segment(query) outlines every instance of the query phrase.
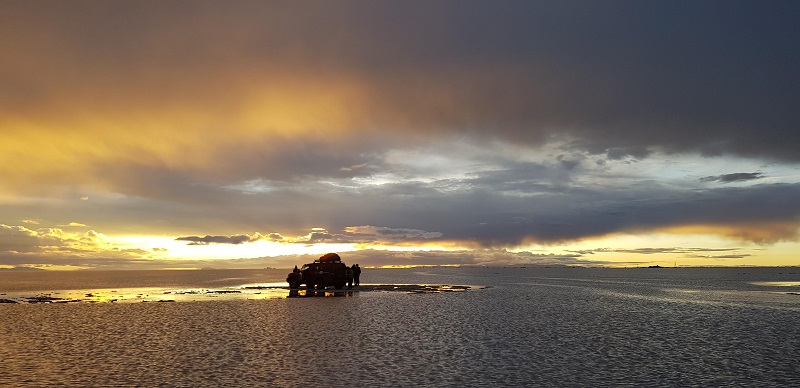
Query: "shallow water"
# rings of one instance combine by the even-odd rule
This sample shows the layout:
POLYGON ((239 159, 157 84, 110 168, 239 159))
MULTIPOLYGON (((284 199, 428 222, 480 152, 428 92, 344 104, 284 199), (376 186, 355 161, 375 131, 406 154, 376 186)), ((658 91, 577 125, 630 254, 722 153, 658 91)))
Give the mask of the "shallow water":
MULTIPOLYGON (((0 304, 1 361, 0 386, 282 386, 321 385, 390 386, 793 386, 800 386, 800 268, 651 269, 509 268, 429 268, 366 270, 361 278, 365 289, 374 284, 478 285, 465 292, 416 293, 382 291, 342 293, 345 297, 289 298, 289 290, 275 288, 270 294, 190 294, 196 298, 174 303, 139 303, 140 297, 121 303, 96 303, 0 304)), ((143 290, 247 290, 241 287, 280 284, 286 271, 245 270, 241 271, 163 271, 34 275, 0 274, 0 298, 53 293, 79 293, 98 289, 128 294, 143 290)))

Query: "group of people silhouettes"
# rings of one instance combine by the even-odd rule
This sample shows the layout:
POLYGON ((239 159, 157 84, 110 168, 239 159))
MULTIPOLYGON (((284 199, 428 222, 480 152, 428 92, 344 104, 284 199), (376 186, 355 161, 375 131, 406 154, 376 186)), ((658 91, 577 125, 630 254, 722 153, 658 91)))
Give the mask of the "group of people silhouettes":
POLYGON ((348 270, 348 287, 352 288, 353 285, 358 286, 360 285, 360 279, 361 269, 358 264, 353 264, 348 270))
POLYGON ((353 264, 352 268, 351 269, 353 273, 353 281, 355 286, 359 286, 360 284, 360 279, 361 269, 358 264, 353 264))

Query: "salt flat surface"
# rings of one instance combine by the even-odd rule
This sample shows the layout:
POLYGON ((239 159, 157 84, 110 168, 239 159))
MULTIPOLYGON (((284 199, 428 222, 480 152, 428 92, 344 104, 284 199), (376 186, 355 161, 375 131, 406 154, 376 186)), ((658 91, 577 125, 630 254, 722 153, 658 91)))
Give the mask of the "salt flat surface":
POLYGON ((285 271, 159 271, 66 275, 62 279, 0 275, 0 299, 11 295, 98 290, 109 296, 115 290, 190 292, 183 294, 161 294, 173 299, 197 297, 172 303, 69 302, 0 304, 1 361, 0 386, 301 386, 308 385, 403 386, 800 386, 800 324, 800 270, 789 268, 657 269, 518 268, 429 268, 365 270, 361 280, 374 285, 479 285, 462 292, 396 292, 384 290, 292 298, 288 289, 278 288, 285 271), (193 290, 237 290, 241 293, 192 294, 193 290), (259 298, 266 288, 275 296, 259 298))

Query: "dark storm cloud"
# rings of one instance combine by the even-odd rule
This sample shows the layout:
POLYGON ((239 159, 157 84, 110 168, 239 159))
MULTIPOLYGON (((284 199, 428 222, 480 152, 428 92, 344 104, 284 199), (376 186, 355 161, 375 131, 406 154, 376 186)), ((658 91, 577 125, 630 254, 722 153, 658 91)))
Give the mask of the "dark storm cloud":
MULTIPOLYGON (((436 230, 450 240, 474 241, 486 246, 511 245, 527 240, 549 243, 553 243, 619 232, 630 232, 680 226, 703 225, 729 226, 740 231, 732 232, 731 237, 761 242, 797 239, 796 219, 800 216, 800 186, 795 184, 762 185, 745 188, 727 188, 711 189, 700 192, 679 190, 653 182, 645 182, 622 189, 579 187, 566 187, 562 190, 539 192, 534 189, 526 195, 517 187, 507 192, 481 187, 455 192, 429 192, 422 183, 421 194, 410 198, 404 195, 396 195, 390 185, 363 194, 368 198, 375 196, 385 198, 380 215, 371 216, 372 222, 394 227, 407 227, 413 225, 428 230, 436 230), (779 227, 779 223, 787 223, 787 227, 779 227), (776 225, 773 229, 767 226, 772 223, 776 225)), ((359 217, 343 217, 342 221, 350 220, 360 223, 359 217)))
MULTIPOLYGON (((68 90, 78 100, 101 102, 94 110, 105 111, 111 102, 133 109, 149 106, 185 104, 196 111, 222 106, 234 112, 251 87, 266 87, 290 70, 323 74, 331 78, 354 77, 367 98, 351 131, 378 127, 421 131, 453 131, 525 142, 542 142, 554 135, 572 140, 574 146, 616 159, 624 153, 646 156, 650 147, 715 155, 725 153, 798 161, 800 80, 795 70, 800 60, 800 33, 794 24, 800 5, 793 2, 714 1, 694 2, 504 2, 492 4, 477 1, 399 2, 317 2, 274 4, 260 2, 212 3, 153 2, 82 4, 16 2, 5 4, 5 52, 14 52, 4 62, 2 79, 5 107, 22 110, 65 99, 68 90), (268 75, 267 80, 252 81, 258 73, 268 75), (101 93, 110 86, 122 93, 101 93)), ((324 81, 312 89, 325 90, 324 81)))
POLYGON ((379 237, 379 239, 386 239, 394 241, 399 241, 407 239, 419 240, 428 239, 434 239, 442 237, 442 234, 438 232, 430 232, 418 229, 400 228, 394 228, 370 226, 353 226, 345 229, 346 233, 359 236, 368 236, 379 237))
POLYGON ((716 181, 724 183, 738 182, 762 179, 765 175, 759 171, 754 173, 734 173, 726 174, 715 176, 709 176, 701 178, 701 181, 710 182, 716 181))
POLYGON ((688 258, 717 259, 739 259, 753 256, 748 253, 740 253, 740 249, 736 248, 708 248, 686 247, 658 247, 654 248, 617 249, 602 248, 578 252, 582 254, 607 253, 619 253, 653 255, 658 254, 682 254, 683 257, 688 258))
MULTIPOLYGON (((421 59, 425 72, 412 77, 441 83, 460 106, 474 113, 469 116, 444 116, 466 127, 491 127, 494 135, 525 141, 539 141, 550 132, 577 137, 575 144, 601 154, 612 148, 638 149, 654 146, 676 151, 699 151, 706 154, 733 153, 799 160, 793 146, 800 143, 797 127, 800 78, 793 69, 800 60, 800 54, 794 48, 800 40, 800 34, 793 24, 798 5, 776 6, 745 2, 659 3, 625 2, 606 3, 583 2, 577 3, 503 3, 487 7, 470 3, 452 6, 452 14, 426 44, 402 46, 399 54, 421 59), (448 68, 471 68, 474 77, 464 84, 446 74, 448 68)), ((416 28, 433 28, 424 23, 416 28)))
POLYGON ((501 266, 514 265, 537 265, 541 266, 552 265, 601 265, 607 263, 602 261, 591 261, 583 259, 577 254, 556 255, 552 254, 539 254, 528 252, 510 252, 503 250, 440 251, 421 251, 407 252, 391 251, 361 250, 361 251, 342 253, 343 260, 350 263, 358 263, 362 266, 396 266, 411 265, 416 266, 461 265, 501 266))
POLYGON ((731 254, 729 255, 687 255, 684 257, 691 258, 714 259, 720 260, 725 259, 740 259, 752 256, 749 254, 731 254))
POLYGON ((731 248, 703 248, 681 247, 659 247, 657 248, 647 248, 625 249, 612 249, 602 248, 589 251, 583 251, 582 253, 606 252, 619 253, 651 254, 676 253, 682 253, 687 254, 701 252, 727 252, 736 250, 731 248))
POLYGON ((191 245, 225 244, 231 244, 238 245, 243 243, 256 241, 264 238, 265 237, 259 234, 253 235, 244 235, 222 236, 217 236, 207 235, 203 237, 195 236, 178 237, 175 241, 186 241, 191 245))
POLYGON ((582 254, 593 254, 597 252, 608 253, 617 253, 640 254, 650 255, 657 254, 681 254, 686 258, 719 259, 742 259, 753 255, 746 253, 739 253, 739 249, 733 248, 707 248, 685 247, 661 247, 659 248, 616 249, 602 248, 578 252, 582 254), (723 254, 702 254, 704 253, 725 253, 723 254))
MULTIPOLYGON (((646 180, 629 180, 622 186, 606 186, 601 179, 596 185, 585 180, 599 172, 587 170, 591 163, 569 169, 556 160, 552 163, 509 163, 507 168, 469 174, 462 178, 361 185, 348 181, 283 183, 266 181, 258 183, 270 186, 268 190, 224 190, 212 185, 186 182, 163 196, 126 198, 124 204, 100 198, 79 202, 58 213, 64 218, 51 221, 56 224, 78 220, 104 231, 117 224, 106 216, 112 213, 124 219, 128 229, 146 228, 163 232, 189 231, 181 235, 194 243, 242 243, 251 238, 243 230, 279 233, 284 236, 307 236, 305 243, 330 242, 345 243, 462 241, 483 246, 507 246, 526 241, 554 243, 614 233, 697 225, 726 227, 725 236, 763 243, 797 239, 796 223, 800 213, 800 184, 764 184, 745 187, 714 187, 697 190, 646 180), (309 235, 310 226, 326 228, 309 235)), ((49 209, 48 204, 4 206, 4 213, 14 216, 49 209)), ((297 237, 286 237, 284 242, 301 242, 297 237)))
POLYGON ((330 243, 338 241, 335 236, 329 233, 325 232, 313 232, 309 234, 308 238, 305 242, 309 244, 322 243, 330 243))
POLYGON ((630 157, 638 159, 642 159, 646 157, 651 154, 650 150, 643 146, 636 147, 632 147, 624 148, 615 147, 607 149, 606 155, 609 160, 621 160, 626 159, 630 157))
MULTIPOLYGON (((131 204, 129 223, 147 225, 155 219, 177 227, 184 225, 215 225, 214 230, 235 232, 218 237, 229 242, 237 229, 258 230, 265 234, 265 224, 283 235, 306 235, 309 225, 326 227, 309 236, 307 242, 339 242, 366 243, 378 241, 409 241, 428 242, 430 237, 440 240, 472 241, 483 246, 512 245, 527 240, 552 243, 614 233, 694 225, 727 225, 740 230, 730 236, 758 242, 770 242, 796 239, 797 228, 791 226, 800 216, 800 186, 796 184, 777 184, 688 190, 651 181, 633 181, 621 187, 575 183, 560 165, 522 164, 511 169, 472 174, 466 178, 345 187, 318 183, 301 186, 280 186, 264 193, 239 193, 231 191, 222 196, 212 187, 194 186, 193 201, 171 206, 154 200, 131 204), (164 219, 164 211, 169 211, 170 218, 164 219)), ((110 211, 101 204, 83 204, 65 217, 96 225, 104 225, 103 215, 110 211)), ((205 238, 194 236, 198 243, 205 238)))
POLYGON ((250 235, 243 234, 224 236, 207 235, 203 237, 194 236, 177 237, 176 241, 188 241, 190 245, 227 244, 237 245, 262 240, 268 240, 294 244, 343 243, 394 243, 406 241, 414 241, 434 240, 442 237, 442 233, 413 229, 402 229, 365 225, 363 226, 348 226, 338 233, 333 233, 321 228, 314 228, 308 234, 293 238, 285 237, 278 233, 269 233, 265 235, 258 233, 250 235))

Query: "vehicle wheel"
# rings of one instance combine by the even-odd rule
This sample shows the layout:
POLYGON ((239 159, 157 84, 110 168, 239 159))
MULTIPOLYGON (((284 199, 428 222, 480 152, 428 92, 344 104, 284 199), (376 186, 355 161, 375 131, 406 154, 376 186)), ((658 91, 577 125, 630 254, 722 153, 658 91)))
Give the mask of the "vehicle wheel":
POLYGON ((338 289, 342 289, 344 287, 344 283, 339 283, 335 285, 335 288, 338 289))
POLYGON ((324 290, 326 286, 324 283, 325 282, 319 282, 317 285, 317 289, 322 290, 324 290))

